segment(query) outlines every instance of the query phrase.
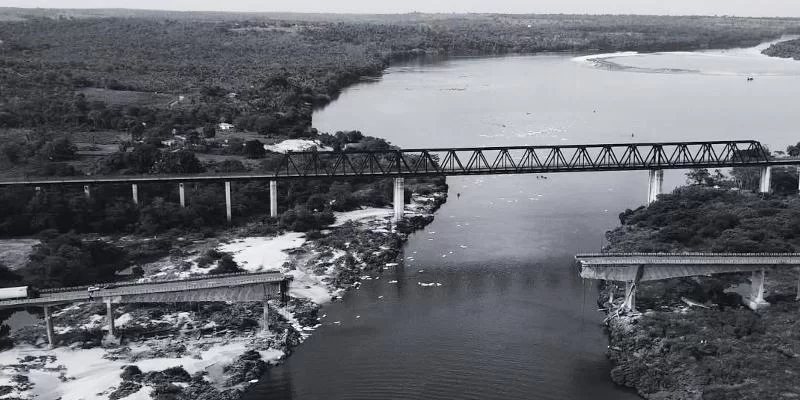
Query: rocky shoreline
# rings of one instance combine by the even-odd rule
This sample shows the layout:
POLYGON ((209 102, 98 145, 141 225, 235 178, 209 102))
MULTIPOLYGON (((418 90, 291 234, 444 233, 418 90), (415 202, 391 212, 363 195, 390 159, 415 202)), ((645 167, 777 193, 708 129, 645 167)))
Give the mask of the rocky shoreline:
POLYGON ((337 222, 324 230, 305 234, 287 233, 273 237, 246 237, 241 234, 252 230, 244 229, 223 239, 185 240, 180 251, 173 249, 171 256, 143 266, 146 280, 168 279, 206 273, 210 268, 201 259, 210 249, 231 255, 240 267, 251 272, 275 270, 294 276, 287 304, 269 301, 269 332, 259 326, 262 304, 221 303, 120 305, 115 311, 121 345, 104 345, 104 309, 94 304, 73 304, 54 313, 58 348, 47 351, 43 323, 11 333, 17 347, 0 353, 0 399, 58 398, 62 400, 93 398, 128 399, 239 399, 248 386, 256 382, 270 366, 280 362, 322 323, 318 313, 324 303, 338 299, 348 290, 359 286, 361 280, 403 263, 402 247, 409 235, 433 221, 434 213, 447 199, 445 180, 433 182, 407 180, 407 186, 414 193, 402 222, 391 224, 391 209, 365 209, 337 214, 337 222), (279 268, 261 263, 282 262, 279 268))

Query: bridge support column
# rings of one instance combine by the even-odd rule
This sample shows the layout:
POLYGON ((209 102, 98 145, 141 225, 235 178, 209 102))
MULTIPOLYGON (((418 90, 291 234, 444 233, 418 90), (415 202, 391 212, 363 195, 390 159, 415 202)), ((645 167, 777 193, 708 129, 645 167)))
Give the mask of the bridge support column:
POLYGON ((184 183, 179 183, 179 196, 180 204, 182 208, 185 208, 186 204, 185 199, 185 190, 184 183))
POLYGON ((393 221, 398 222, 403 218, 404 208, 404 178, 394 178, 394 212, 393 221))
POLYGON ((114 338, 115 336, 114 316, 112 303, 110 299, 106 299, 107 316, 108 328, 108 338, 114 338))
POLYGON ((796 301, 800 301, 800 276, 798 276, 797 290, 796 295, 796 301))
MULTIPOLYGON (((800 178, 798 181, 798 193, 800 193, 800 178)), ((798 176, 800 177, 800 166, 797 167, 798 176)))
POLYGON ((48 343, 50 349, 54 348, 55 344, 54 339, 54 334, 52 318, 49 306, 44 306, 44 319, 46 327, 46 331, 48 343))
POLYGON ((757 310, 765 307, 770 304, 764 300, 764 293, 765 271, 762 267, 761 271, 753 271, 751 278, 751 283, 750 294, 745 300, 747 306, 753 310, 757 310))
POLYGON ((624 310, 628 312, 632 312, 636 311, 636 304, 635 300, 636 290, 636 283, 632 282, 626 282, 625 289, 625 296, 623 306, 624 310))
POLYGON ((262 331, 266 333, 267 332, 269 331, 269 320, 268 318, 269 314, 269 310, 268 301, 264 299, 263 304, 262 326, 262 331))
POLYGON ((771 184, 771 166, 765 166, 761 168, 760 179, 760 184, 759 193, 769 193, 771 184))
POLYGON ((226 180, 225 185, 226 210, 227 220, 230 223, 232 220, 232 216, 231 193, 231 182, 226 180))
POLYGON ((132 199, 134 204, 137 205, 139 204, 138 195, 138 185, 134 183, 134 184, 131 185, 132 191, 132 199))
POLYGON ((84 193, 86 198, 89 199, 91 198, 91 193, 90 186, 88 185, 84 185, 84 193))
POLYGON ((662 190, 663 182, 663 170, 649 170, 649 185, 648 190, 647 205, 651 204, 657 200, 657 196, 661 194, 662 190))
POLYGON ((276 219, 278 215, 277 196, 277 181, 271 180, 269 184, 269 189, 270 211, 270 216, 276 219))

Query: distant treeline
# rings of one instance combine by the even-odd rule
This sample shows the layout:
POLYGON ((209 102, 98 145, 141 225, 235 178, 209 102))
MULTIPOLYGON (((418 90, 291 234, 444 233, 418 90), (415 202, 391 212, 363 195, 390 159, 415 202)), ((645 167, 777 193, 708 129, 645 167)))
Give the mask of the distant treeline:
POLYGON ((243 129, 282 136, 309 136, 312 108, 329 102, 344 87, 367 75, 379 74, 393 58, 426 53, 463 55, 543 52, 548 51, 683 50, 751 45, 798 28, 798 21, 786 20, 698 17, 594 16, 517 16, 505 15, 389 18, 376 22, 347 22, 274 20, 255 16, 238 20, 191 18, 27 18, 33 11, 14 15, 24 20, 0 24, 0 127, 43 127, 49 129, 108 129, 127 132, 145 123, 146 135, 167 136, 176 128, 199 127, 224 121, 243 129), (114 100, 84 96, 84 87, 187 95, 187 101, 168 107, 116 104, 114 100))

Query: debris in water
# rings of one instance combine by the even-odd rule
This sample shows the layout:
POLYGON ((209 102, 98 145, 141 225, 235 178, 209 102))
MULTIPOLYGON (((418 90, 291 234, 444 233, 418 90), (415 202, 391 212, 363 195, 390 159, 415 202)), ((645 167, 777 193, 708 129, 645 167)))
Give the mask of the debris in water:
POLYGON ((396 280, 391 280, 387 282, 390 284, 394 284, 399 282, 396 280))
POLYGON ((465 248, 464 249, 468 247, 469 246, 463 245, 458 246, 461 248, 465 248))

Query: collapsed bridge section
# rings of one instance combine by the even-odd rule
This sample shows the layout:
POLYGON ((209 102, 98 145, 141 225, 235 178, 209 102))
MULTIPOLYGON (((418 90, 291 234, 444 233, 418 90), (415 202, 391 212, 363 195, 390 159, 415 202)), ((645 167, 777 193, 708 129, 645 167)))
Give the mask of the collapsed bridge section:
MULTIPOLYGON (((580 266, 580 274, 582 278, 621 282, 625 283, 625 301, 622 306, 629 311, 635 311, 635 296, 636 286, 639 282, 691 276, 706 276, 723 273, 752 272, 750 294, 745 300, 749 308, 756 309, 769 304, 764 300, 764 277, 767 269, 800 267, 800 253, 591 253, 575 255, 575 259, 580 266)), ((798 284, 798 297, 800 300, 800 278, 798 284)))

